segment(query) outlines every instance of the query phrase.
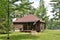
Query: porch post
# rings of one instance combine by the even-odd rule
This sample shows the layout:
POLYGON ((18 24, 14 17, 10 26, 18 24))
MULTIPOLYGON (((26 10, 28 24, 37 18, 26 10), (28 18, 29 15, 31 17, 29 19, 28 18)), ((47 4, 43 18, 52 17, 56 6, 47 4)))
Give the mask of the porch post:
POLYGON ((28 23, 27 25, 27 31, 28 29, 28 23))

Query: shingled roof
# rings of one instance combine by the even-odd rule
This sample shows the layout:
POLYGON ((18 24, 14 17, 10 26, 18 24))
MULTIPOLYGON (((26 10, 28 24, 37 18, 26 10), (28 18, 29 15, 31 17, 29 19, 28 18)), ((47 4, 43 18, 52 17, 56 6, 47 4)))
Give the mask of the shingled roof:
POLYGON ((18 23, 29 22, 36 22, 41 20, 35 16, 31 14, 28 15, 21 18, 19 18, 15 21, 14 22, 14 23, 18 23))

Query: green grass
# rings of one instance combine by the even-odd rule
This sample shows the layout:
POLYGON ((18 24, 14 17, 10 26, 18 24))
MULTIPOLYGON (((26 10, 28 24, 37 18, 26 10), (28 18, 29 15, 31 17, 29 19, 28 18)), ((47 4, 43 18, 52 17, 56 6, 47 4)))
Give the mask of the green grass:
MULTIPOLYGON (((46 30, 43 32, 41 32, 36 35, 32 35, 29 33, 24 33, 18 32, 14 32, 10 34, 10 40, 60 40, 60 30, 46 30)), ((0 40, 7 40, 6 37, 7 39, 7 34, 0 34, 0 40)))

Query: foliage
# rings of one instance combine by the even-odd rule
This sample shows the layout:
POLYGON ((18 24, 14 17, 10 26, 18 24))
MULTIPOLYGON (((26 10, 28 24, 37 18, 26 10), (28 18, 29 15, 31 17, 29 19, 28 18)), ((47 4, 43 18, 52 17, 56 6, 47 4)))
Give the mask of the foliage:
MULTIPOLYGON (((8 18, 8 0, 1 0, 0 3, 0 33, 7 33, 8 27, 9 27, 9 31, 12 25, 10 25, 10 27, 8 25, 8 21, 7 22, 8 18)), ((9 21, 9 24, 12 24, 11 21, 11 19, 9 19, 10 23, 9 21)))
POLYGON ((47 27, 48 23, 49 15, 48 17, 46 11, 47 11, 44 4, 44 0, 40 0, 39 7, 36 9, 35 14, 37 17, 42 18, 42 20, 44 20, 46 24, 47 27))
POLYGON ((60 29, 60 24, 59 20, 57 24, 57 20, 54 20, 52 19, 47 22, 49 23, 47 28, 50 29, 55 30, 60 29))
POLYGON ((28 10, 30 10, 31 5, 30 4, 33 4, 27 1, 27 0, 24 1, 24 0, 20 0, 22 3, 18 5, 18 4, 15 4, 15 2, 19 1, 19 0, 9 0, 9 3, 8 0, 2 0, 0 1, 0 34, 1 32, 6 33, 8 29, 10 30, 11 28, 10 28, 12 26, 12 20, 13 18, 17 18, 17 17, 23 17, 24 15, 27 15, 30 12, 28 10), (9 18, 8 18, 8 8, 9 8, 9 18), (9 19, 9 26, 8 26, 8 19, 9 19), (9 7, 8 6, 9 5, 9 7), (1 30, 3 30, 1 31, 1 30), (3 12, 4 11, 4 12, 3 12), (10 27, 9 26, 10 26, 10 27))
POLYGON ((60 17, 60 0, 52 0, 52 2, 57 2, 55 3, 51 3, 53 7, 54 7, 52 12, 55 12, 54 17, 55 15, 55 18, 59 19, 60 17))
MULTIPOLYGON (((18 17, 22 17, 28 14, 29 14, 29 13, 31 9, 31 5, 32 3, 26 0, 20 0, 21 3, 18 5, 19 4, 15 4, 13 5, 17 8, 15 8, 13 14, 14 16, 18 17), (16 15, 14 15, 14 14, 15 14, 16 15)), ((16 17, 14 17, 14 18, 15 18, 16 17)))
POLYGON ((51 3, 51 4, 53 8, 52 12, 54 13, 53 15, 54 17, 50 20, 49 24, 50 22, 49 29, 60 29, 60 0, 51 0, 51 2, 55 2, 56 3, 51 3))

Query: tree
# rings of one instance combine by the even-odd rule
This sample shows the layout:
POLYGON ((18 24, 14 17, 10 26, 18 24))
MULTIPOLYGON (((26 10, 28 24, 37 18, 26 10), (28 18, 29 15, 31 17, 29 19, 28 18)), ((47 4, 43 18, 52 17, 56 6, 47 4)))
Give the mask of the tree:
POLYGON ((0 19, 1 17, 0 22, 0 33, 2 33, 6 31, 4 30, 5 28, 3 24, 6 20, 7 14, 7 10, 6 12, 7 8, 7 2, 6 1, 8 0, 3 0, 5 1, 1 0, 0 3, 0 19), (1 31, 2 30, 4 31, 1 31))
POLYGON ((16 7, 15 12, 17 12, 19 17, 22 17, 28 14, 29 14, 29 13, 31 9, 31 5, 32 3, 27 0, 19 0, 22 2, 18 5, 15 4, 16 7))
POLYGON ((0 0, 0 33, 7 33, 8 29, 10 30, 11 30, 12 22, 11 24, 11 19, 9 19, 10 23, 9 21, 10 26, 8 26, 8 0, 0 0), (9 27, 10 28, 8 28, 8 27, 9 27), (1 32, 1 30, 2 30, 2 31, 1 32))
POLYGON ((56 14, 52 15, 54 16, 52 19, 51 25, 52 23, 51 27, 53 27, 53 29, 60 29, 60 0, 52 0, 50 1, 55 3, 49 3, 51 4, 53 8, 52 12, 56 14), (52 26, 53 25, 55 26, 52 26))
POLYGON ((36 9, 35 14, 37 17, 42 18, 42 20, 44 20, 46 24, 46 27, 48 23, 48 19, 49 15, 48 17, 46 11, 47 11, 44 5, 44 0, 40 0, 40 3, 38 4, 40 4, 38 8, 36 9))
POLYGON ((51 0, 51 2, 55 2, 56 3, 51 3, 53 8, 53 12, 52 10, 53 14, 55 11, 55 14, 53 15, 55 19, 60 19, 60 0, 51 0))
POLYGON ((14 4, 15 2, 19 1, 19 0, 9 0, 9 4, 8 4, 8 0, 4 0, 4 1, 2 0, 0 1, 0 18, 1 20, 0 20, 0 27, 2 28, 0 30, 5 30, 1 32, 5 32, 6 34, 7 30, 4 29, 12 29, 10 27, 8 28, 8 5, 9 5, 9 25, 12 26, 12 19, 17 17, 17 16, 20 16, 21 17, 28 14, 30 12, 28 10, 30 10, 31 5, 30 4, 32 4, 32 3, 28 2, 28 0, 20 0, 22 3, 18 5, 18 4, 14 4), (16 11, 18 11, 16 12, 16 11), (4 11, 4 12, 3 11, 4 11), (18 13, 19 12, 19 13, 18 13), (6 31, 6 32, 5 31, 6 31))

